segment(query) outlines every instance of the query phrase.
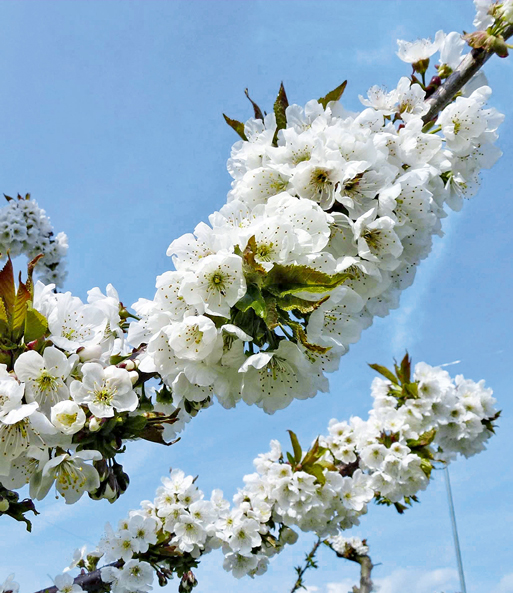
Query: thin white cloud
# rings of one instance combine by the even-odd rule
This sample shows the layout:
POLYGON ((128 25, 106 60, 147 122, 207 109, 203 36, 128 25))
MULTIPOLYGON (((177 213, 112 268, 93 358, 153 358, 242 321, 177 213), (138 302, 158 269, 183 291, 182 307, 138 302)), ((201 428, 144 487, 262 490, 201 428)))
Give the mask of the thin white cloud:
POLYGON ((493 590, 491 593, 513 593, 513 573, 504 576, 499 583, 493 590))
MULTIPOLYGON (((459 590, 457 570, 450 568, 440 568, 428 571, 414 568, 402 568, 394 571, 388 576, 374 579, 375 589, 377 593, 397 593, 401 592, 416 593, 455 593, 459 590)), ((306 590, 310 593, 347 593, 351 591, 353 586, 357 584, 349 579, 345 579, 336 583, 328 583, 325 589, 321 589, 316 587, 310 587, 306 590)), ((493 593, 512 593, 513 589, 500 589, 493 593)))
POLYGON ((358 64, 367 65, 380 65, 391 64, 395 62, 398 64, 399 60, 395 53, 397 49, 397 39, 403 37, 405 34, 405 30, 403 26, 400 25, 391 31, 389 31, 388 36, 382 36, 386 41, 376 48, 375 45, 370 46, 364 49, 358 48, 355 53, 355 59, 358 64))

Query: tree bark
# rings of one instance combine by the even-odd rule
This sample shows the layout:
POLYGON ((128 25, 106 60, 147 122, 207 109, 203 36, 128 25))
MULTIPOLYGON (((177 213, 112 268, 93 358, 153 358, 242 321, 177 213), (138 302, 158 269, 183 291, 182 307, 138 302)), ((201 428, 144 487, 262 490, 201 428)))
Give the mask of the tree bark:
MULTIPOLYGON (((452 74, 446 80, 426 101, 430 106, 429 111, 424 115, 422 119, 426 123, 434 119, 440 111, 445 108, 462 88, 480 69, 494 53, 480 49, 473 49, 462 61, 452 74)), ((513 25, 510 25, 503 34, 504 41, 513 36, 513 25)))
POLYGON ((354 593, 371 593, 373 590, 373 584, 371 578, 371 574, 373 566, 371 559, 368 555, 357 555, 354 561, 360 564, 361 568, 360 584, 359 587, 354 589, 354 593))

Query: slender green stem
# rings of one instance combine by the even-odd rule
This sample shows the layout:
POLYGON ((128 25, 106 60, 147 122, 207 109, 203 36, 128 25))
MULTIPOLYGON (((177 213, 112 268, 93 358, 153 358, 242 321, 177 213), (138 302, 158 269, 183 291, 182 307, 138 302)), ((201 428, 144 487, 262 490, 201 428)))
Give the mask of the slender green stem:
POLYGON ((296 568, 298 576, 296 581, 290 592, 290 593, 294 593, 300 589, 305 587, 303 581, 303 577, 306 571, 310 568, 318 568, 314 560, 316 554, 318 549, 322 542, 323 541, 319 538, 305 558, 305 563, 303 567, 298 567, 296 568))

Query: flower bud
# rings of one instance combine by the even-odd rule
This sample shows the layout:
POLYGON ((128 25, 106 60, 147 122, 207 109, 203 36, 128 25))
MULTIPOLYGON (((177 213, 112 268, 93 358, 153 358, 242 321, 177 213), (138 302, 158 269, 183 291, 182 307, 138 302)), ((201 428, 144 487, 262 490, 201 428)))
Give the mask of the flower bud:
POLYGON ((477 49, 481 48, 486 51, 490 51, 495 53, 500 57, 508 57, 508 48, 506 43, 501 35, 494 36, 486 31, 476 31, 476 32, 463 35, 463 39, 465 39, 470 47, 477 49))
POLYGON ((191 571, 187 571, 182 577, 179 587, 179 593, 188 593, 197 586, 198 582, 194 575, 191 571))
POLYGON ((118 365, 120 368, 124 368, 128 371, 132 371, 135 370, 136 366, 134 361, 130 359, 129 359, 118 365))
POLYGON ((93 465, 97 471, 98 472, 100 481, 104 481, 108 477, 109 473, 109 467, 107 462, 104 458, 100 460, 94 460, 93 465))
POLYGON ((99 359, 102 353, 101 345, 90 345, 92 346, 80 347, 77 351, 77 353, 81 362, 86 362, 92 360, 99 359))
POLYGON ((101 429, 102 424, 101 419, 95 418, 97 417, 92 416, 89 421, 89 431, 92 432, 96 432, 101 429))
POLYGON ((9 502, 6 498, 0 497, 0 513, 2 513, 6 512, 9 508, 9 502))
POLYGON ((132 385, 135 385, 137 382, 139 378, 139 375, 137 371, 133 370, 129 372, 130 380, 131 378, 132 385))
POLYGON ((119 496, 119 491, 116 479, 115 479, 114 475, 111 474, 108 479, 105 483, 105 489, 103 493, 103 498, 106 498, 111 503, 115 501, 119 496))

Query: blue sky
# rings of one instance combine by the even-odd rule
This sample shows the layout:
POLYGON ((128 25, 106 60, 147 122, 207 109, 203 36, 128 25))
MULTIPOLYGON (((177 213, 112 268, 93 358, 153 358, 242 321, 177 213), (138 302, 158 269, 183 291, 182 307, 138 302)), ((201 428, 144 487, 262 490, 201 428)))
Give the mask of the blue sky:
MULTIPOLYGON (((395 39, 431 36, 438 30, 470 30, 474 9, 470 0, 458 1, 108 1, 1 1, 0 6, 0 133, 1 193, 30 192, 48 212, 57 231, 65 230, 70 240, 69 275, 66 288, 84 298, 89 288, 113 282, 125 304, 153 295, 155 276, 170 268, 166 246, 224 203, 230 180, 225 166, 235 135, 222 120, 222 112, 241 120, 251 115, 243 90, 248 87, 253 98, 269 109, 282 79, 291 102, 304 103, 349 80, 343 104, 357 110, 358 97, 375 83, 392 88, 409 69, 395 55, 395 39)), ((286 441, 286 429, 293 429, 305 444, 325 429, 331 417, 365 416, 371 404, 369 388, 373 375, 366 362, 388 363, 408 349, 415 360, 438 364, 462 360, 450 370, 492 385, 504 413, 499 430, 487 452, 450 468, 469 593, 513 593, 513 577, 510 443, 508 436, 513 428, 511 382, 511 257, 513 239, 507 206, 511 197, 513 110, 511 103, 512 59, 492 59, 485 68, 494 92, 493 105, 507 115, 499 143, 505 154, 491 173, 485 171, 482 190, 462 211, 444 220, 446 234, 421 266, 414 286, 404 293, 401 308, 373 325, 343 359, 340 370, 331 380, 331 394, 296 403, 271 417, 247 406, 229 412, 216 405, 195 419, 177 445, 165 450, 149 444, 131 446, 125 458, 133 484, 116 505, 84 499, 70 508, 50 496, 38 506, 43 514, 35 520, 33 535, 25 534, 23 526, 3 519, 0 543, 0 580, 15 571, 24 593, 40 589, 67 564, 75 547, 97 542, 108 519, 114 524, 141 500, 150 498, 170 465, 199 476, 198 484, 207 492, 220 486, 230 498, 258 452, 266 451, 271 437, 286 441)), ((354 533, 368 538, 382 593, 454 593, 459 590, 443 480, 440 472, 417 506, 401 517, 389 509, 373 507, 354 533)), ((294 565, 299 563, 313 539, 303 535, 301 542, 281 555, 263 578, 238 581, 223 571, 219 554, 206 557, 198 571, 198 593, 290 591, 294 565)), ((345 593, 356 580, 356 568, 326 552, 320 554, 320 570, 307 575, 311 593, 345 593)))

